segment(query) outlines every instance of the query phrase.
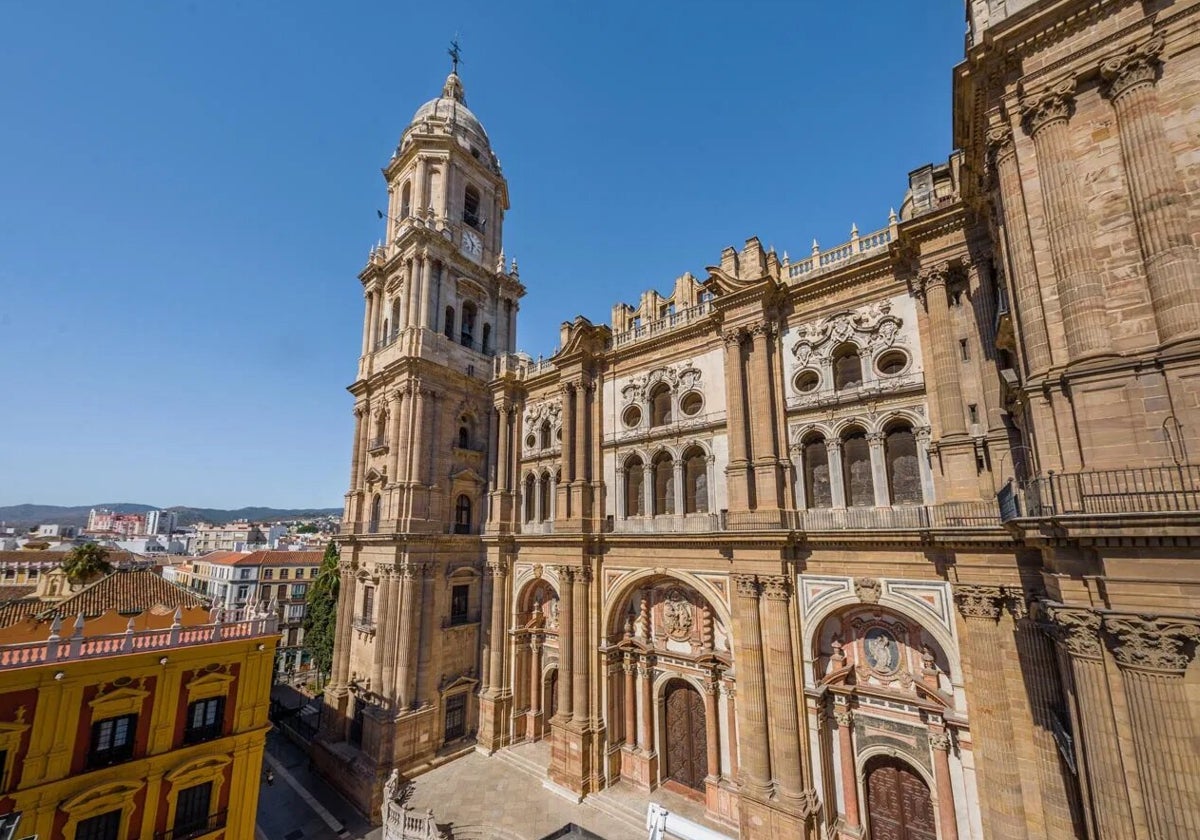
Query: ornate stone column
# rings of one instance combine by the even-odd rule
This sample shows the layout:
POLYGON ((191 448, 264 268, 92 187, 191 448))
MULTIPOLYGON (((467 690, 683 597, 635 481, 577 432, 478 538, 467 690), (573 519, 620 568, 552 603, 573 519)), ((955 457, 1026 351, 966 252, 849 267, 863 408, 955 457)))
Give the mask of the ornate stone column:
POLYGON ((718 683, 713 679, 705 683, 703 695, 705 712, 706 736, 706 751, 707 777, 712 780, 719 779, 721 774, 720 759, 720 729, 717 708, 718 683))
POLYGON ((1136 761, 1141 780, 1151 838, 1166 840, 1200 837, 1200 761, 1184 678, 1200 637, 1200 618, 1105 615, 1102 623, 1120 671, 1132 727, 1136 761))
POLYGON ((767 708, 771 731, 771 762, 778 795, 791 800, 799 799, 804 790, 800 753, 800 738, 798 726, 797 692, 793 659, 792 634, 789 617, 791 590, 789 579, 783 575, 760 578, 765 605, 765 622, 763 640, 765 650, 767 693, 772 698, 767 708))
POLYGON ((853 742, 853 712, 844 706, 834 710, 834 718, 838 731, 838 744, 842 794, 843 798, 845 827, 853 833, 861 832, 861 821, 858 795, 856 763, 853 742))
POLYGON ((921 426, 914 429, 916 444, 918 464, 918 470, 922 485, 923 503, 927 505, 935 504, 934 482, 930 462, 930 447, 932 431, 930 426, 921 426))
POLYGON ((1060 647, 1078 707, 1077 760, 1081 777, 1085 777, 1098 837, 1136 837, 1113 712, 1113 707, 1103 660, 1103 649, 1099 635, 1100 617, 1089 609, 1067 607, 1046 603, 1043 610, 1051 623, 1049 627, 1060 647))
POLYGON ((382 649, 382 661, 379 673, 379 693, 391 700, 395 695, 395 676, 396 650, 394 636, 396 624, 393 619, 393 613, 399 602, 400 580, 394 568, 380 568, 381 590, 381 598, 378 606, 379 618, 376 623, 376 638, 377 650, 382 649))
POLYGON ((1013 760, 1015 748, 1010 722, 1011 712, 1006 696, 1006 680, 1001 654, 1001 641, 997 625, 1006 596, 999 586, 972 584, 955 585, 954 597, 966 625, 964 645, 970 665, 967 684, 975 690, 970 691, 970 714, 974 751, 978 759, 977 769, 982 781, 979 788, 988 792, 982 804, 986 815, 985 824, 991 827, 990 837, 1023 840, 1028 836, 1018 768, 1013 760))
POLYGON ((653 465, 647 462, 642 466, 643 500, 641 515, 648 518, 653 516, 655 511, 654 506, 654 494, 653 465))
POLYGON ((1075 168, 1068 127, 1076 86, 1075 78, 1069 78, 1021 101, 1021 108, 1026 130, 1033 138, 1037 156, 1038 172, 1045 209, 1051 256, 1054 264, 1070 360, 1111 352, 1104 287, 1092 249, 1092 234, 1079 186, 1079 177, 1075 168))
POLYGON ((373 327, 374 301, 374 295, 373 291, 364 291, 365 307, 364 324, 362 346, 362 356, 366 356, 374 349, 374 331, 373 327))
POLYGON ((530 662, 529 685, 530 696, 529 707, 528 729, 531 740, 536 740, 540 734, 539 727, 541 712, 543 639, 536 633, 530 636, 530 662))
POLYGON ((505 602, 507 591, 507 561, 502 559, 488 561, 488 567, 492 577, 490 663, 489 685, 493 694, 501 693, 505 686, 504 678, 505 622, 505 602))
POLYGON ((846 509, 845 480, 843 470, 842 456, 843 452, 842 441, 837 438, 826 438, 826 453, 831 495, 831 507, 837 509, 846 509))
POLYGON ((350 480, 350 492, 357 491, 360 487, 360 478, 363 449, 364 425, 364 415, 366 411, 366 406, 361 404, 354 407, 355 427, 350 480))
POLYGON ((636 667, 631 654, 625 654, 622 666, 624 677, 624 692, 623 696, 624 712, 624 743, 629 748, 634 748, 637 743, 637 699, 635 683, 636 667))
POLYGON ((1200 261, 1192 244, 1192 232, 1187 213, 1188 202, 1165 133, 1155 90, 1165 41, 1161 34, 1101 64, 1101 74, 1106 83, 1104 94, 1113 102, 1135 221, 1141 243, 1149 289, 1161 340, 1165 342, 1194 335, 1200 330, 1200 261))
MULTIPOLYGON (((580 482, 588 480, 590 476, 590 467, 587 449, 588 432, 589 404, 593 385, 590 381, 585 381, 575 385, 575 405, 574 416, 575 428, 573 437, 574 453, 574 470, 571 480, 580 482)), ((575 515, 583 515, 581 510, 575 515)))
POLYGON ((949 766, 949 754, 951 747, 951 738, 948 731, 942 729, 930 731, 930 744, 932 748, 935 781, 938 806, 937 812, 940 829, 940 840, 958 840, 958 830, 952 783, 949 766))
POLYGON ((411 707, 415 699, 416 659, 414 634, 418 625, 414 618, 417 606, 416 589, 416 569, 412 561, 406 561, 401 569, 400 600, 396 643, 398 652, 397 659, 396 695, 398 709, 402 711, 411 707))
POLYGON ((574 697, 572 707, 574 718, 583 728, 588 723, 590 715, 590 690, 589 593, 591 577, 591 569, 585 566, 576 570, 573 589, 574 600, 572 638, 573 656, 573 691, 574 697))
POLYGON ((951 271, 948 263, 942 262, 922 270, 918 276, 919 295, 924 301, 930 325, 930 338, 938 415, 942 437, 966 434, 966 428, 962 403, 962 393, 959 373, 958 344, 950 322, 947 286, 951 271))
POLYGON ((768 322, 756 325, 752 332, 752 345, 750 387, 755 412, 750 418, 750 429, 752 438, 756 504, 758 509, 777 510, 782 508, 780 493, 781 482, 774 413, 776 407, 772 389, 774 381, 771 370, 770 353, 775 334, 775 325, 768 322))
POLYGON ((887 507, 891 505, 885 457, 884 445, 885 435, 881 432, 871 432, 867 434, 873 482, 874 497, 876 507, 887 507))
POLYGON ((612 495, 615 508, 615 519, 619 521, 625 519, 629 515, 626 510, 627 494, 627 472, 623 466, 617 466, 615 472, 616 486, 612 495))
POLYGON ((653 708, 652 687, 653 665, 648 655, 642 655, 637 665, 639 704, 638 745, 643 754, 648 754, 654 751, 652 740, 653 722, 653 708))
POLYGON ((729 451, 729 461, 726 470, 727 477, 729 510, 738 511, 748 510, 749 505, 748 474, 750 467, 747 457, 748 448, 745 403, 746 387, 742 356, 742 344, 745 334, 740 329, 723 333, 724 343, 724 370, 726 386, 727 421, 729 451))
POLYGON ((722 689, 726 697, 726 730, 728 734, 729 766, 728 779, 737 780, 739 771, 738 760, 739 741, 736 714, 736 686, 726 682, 722 689))
POLYGON ((795 444, 790 448, 790 452, 795 478, 793 483, 795 508, 800 511, 807 509, 807 491, 805 471, 804 450, 803 445, 795 444))
POLYGON ((556 566, 555 570, 558 578, 560 611, 558 627, 558 672, 557 689, 558 695, 557 716, 562 724, 568 721, 572 718, 573 636, 574 630, 573 613, 575 568, 568 566, 556 566))
POLYGON ((671 508, 671 513, 677 515, 681 515, 685 513, 686 507, 684 497, 684 461, 680 458, 675 458, 672 462, 672 482, 673 502, 671 508))
POLYGON ((993 127, 987 133, 991 162, 996 174, 999 191, 998 209, 1008 246, 1017 316, 1020 329, 1021 345, 1028 374, 1041 374, 1050 367, 1052 359, 1045 314, 1020 176, 1011 129, 1006 124, 993 127))
POLYGON ((738 664, 739 691, 743 698, 740 707, 744 720, 738 727, 741 763, 744 773, 741 786, 743 791, 764 801, 771 792, 771 760, 768 737, 766 692, 759 599, 761 586, 754 575, 734 575, 736 594, 734 605, 735 639, 740 641, 740 649, 735 649, 735 660, 738 664))
POLYGON ((337 627, 334 651, 333 681, 340 689, 344 689, 349 680, 350 651, 352 642, 354 601, 355 595, 355 578, 349 561, 344 561, 339 564, 340 578, 338 600, 337 627))
POLYGON ((497 447, 497 473, 495 481, 497 488, 503 492, 511 490, 511 465, 509 453, 509 449, 511 434, 512 408, 505 400, 496 407, 498 422, 497 447))
POLYGON ((396 483, 399 479, 399 463, 401 419, 404 395, 403 389, 398 389, 391 394, 390 425, 388 440, 390 459, 388 474, 389 483, 396 483))

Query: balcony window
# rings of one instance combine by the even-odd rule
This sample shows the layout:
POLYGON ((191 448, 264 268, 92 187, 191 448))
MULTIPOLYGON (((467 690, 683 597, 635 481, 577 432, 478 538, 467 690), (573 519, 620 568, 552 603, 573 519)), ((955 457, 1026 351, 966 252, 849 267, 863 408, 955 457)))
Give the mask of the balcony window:
MULTIPOLYGON (((378 533, 380 524, 382 500, 380 495, 376 494, 372 499, 370 511, 370 516, 368 524, 368 533, 378 533)), ((286 570, 281 572, 281 578, 286 574, 286 570)))
POLYGON ((458 435, 458 448, 466 450, 470 448, 470 431, 466 425, 459 426, 458 435))
POLYGON ((406 181, 403 187, 401 195, 400 218, 408 218, 411 214, 411 203, 412 189, 411 182, 406 181))
POLYGON ((279 577, 280 581, 289 579, 289 570, 285 568, 286 569, 280 569, 279 573, 279 577))
POLYGON ((87 763, 88 768, 97 768, 128 761, 133 755, 137 718, 136 713, 96 721, 92 727, 91 742, 87 763))
POLYGON ((213 783, 209 781, 180 790, 177 797, 175 817, 173 828, 172 840, 183 840, 209 831, 209 813, 213 783))
POLYGON ((535 512, 535 495, 537 483, 533 473, 526 476, 524 484, 524 519, 528 524, 534 520, 535 512))
POLYGON ((692 447, 684 453, 684 514, 705 513, 709 511, 707 479, 707 460, 703 451, 698 447, 692 447))
POLYGON ((444 740, 448 742, 463 737, 465 733, 465 717, 467 696, 465 693, 446 698, 446 713, 444 731, 444 740))
POLYGON ((446 306, 444 316, 444 336, 452 340, 454 336, 455 314, 455 309, 451 306, 446 306))
POLYGON ((476 327, 477 313, 476 307, 471 302, 463 303, 462 310, 460 343, 464 346, 469 347, 474 347, 474 335, 476 327))
POLYGON ((74 834, 75 840, 118 840, 120 833, 122 812, 120 808, 79 821, 74 834))
POLYGON ((220 737, 223 733, 225 697, 217 697, 197 701, 190 704, 188 708, 187 728, 185 729, 184 744, 194 744, 214 739, 220 737))
POLYGON ((650 395, 651 413, 651 426, 655 427, 665 425, 671 422, 672 416, 671 394, 668 386, 663 383, 654 388, 650 395))
POLYGON ((852 345, 844 345, 834 353, 832 362, 833 366, 834 389, 840 391, 847 388, 856 387, 862 384, 863 377, 861 360, 857 348, 852 345))
POLYGON ((374 586, 365 586, 363 590, 361 615, 364 621, 369 622, 373 622, 374 614, 374 586))
POLYGON ((541 424, 539 432, 539 445, 541 449, 548 449, 551 445, 551 426, 548 420, 541 424))
POLYGON ((918 455, 915 437, 910 426, 906 424, 893 427, 886 432, 884 446, 890 499, 893 505, 908 504, 923 504, 923 496, 918 461, 918 455))
POLYGON ((298 580, 303 579, 305 575, 305 571, 304 568, 296 568, 294 578, 298 580))
POLYGON ((539 521, 545 521, 551 519, 551 479, 548 472, 542 475, 538 483, 538 501, 540 514, 539 521))
POLYGON ((665 452, 661 452, 653 459, 652 466, 654 497, 653 515, 668 515, 675 513, 674 484, 674 465, 670 455, 665 452))
POLYGON ((843 462, 843 473, 846 503, 848 507, 869 507, 875 505, 874 485, 870 454, 870 447, 865 434, 861 429, 844 434, 842 440, 843 462))
POLYGON ((291 586, 291 598, 294 600, 303 600, 306 596, 307 588, 307 584, 300 584, 291 586))
POLYGON ((626 498, 625 515, 629 517, 643 516, 644 507, 643 495, 644 491, 644 464, 641 458, 635 455, 625 461, 625 494, 626 498))
POLYGON ((263 585, 261 588, 261 600, 269 602, 272 596, 272 585, 263 585))
POLYGON ((471 527, 471 500, 464 494, 460 494, 457 498, 455 508, 455 521, 454 532, 457 534, 469 534, 471 527))
POLYGON ((469 585, 464 584, 452 586, 450 618, 450 623, 453 625, 467 623, 469 619, 469 585))
POLYGON ((807 440, 803 445, 803 453, 805 473, 804 477, 806 493, 807 507, 815 509, 832 507, 832 494, 830 478, 827 446, 824 437, 817 436, 807 440))
POLYGON ((269 580, 273 579, 274 575, 274 569, 265 569, 262 574, 263 580, 269 580))

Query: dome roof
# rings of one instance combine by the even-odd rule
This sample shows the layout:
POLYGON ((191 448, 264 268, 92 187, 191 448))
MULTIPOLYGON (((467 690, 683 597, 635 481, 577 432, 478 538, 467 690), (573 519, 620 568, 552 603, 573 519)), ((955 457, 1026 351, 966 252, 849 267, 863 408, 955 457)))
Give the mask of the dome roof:
POLYGON ((480 121, 467 107, 462 83, 457 74, 452 72, 447 78, 440 96, 425 103, 418 108, 404 134, 406 134, 419 124, 427 121, 442 121, 464 130, 469 134, 477 135, 475 139, 485 147, 490 149, 490 141, 480 121))

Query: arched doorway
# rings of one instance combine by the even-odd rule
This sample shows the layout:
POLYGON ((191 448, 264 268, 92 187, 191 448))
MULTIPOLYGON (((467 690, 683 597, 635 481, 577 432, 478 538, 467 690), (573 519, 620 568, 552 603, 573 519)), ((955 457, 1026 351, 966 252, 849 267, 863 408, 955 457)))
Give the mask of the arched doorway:
POLYGON ((869 836, 870 840, 936 840, 937 834, 929 787, 918 773, 907 763, 890 756, 877 756, 868 761, 865 768, 869 836))
POLYGON ((667 684, 664 694, 665 705, 664 750, 666 762, 665 775, 668 779, 693 790, 704 791, 704 779, 708 776, 707 755, 707 742, 704 703, 698 691, 684 680, 674 679, 667 684))

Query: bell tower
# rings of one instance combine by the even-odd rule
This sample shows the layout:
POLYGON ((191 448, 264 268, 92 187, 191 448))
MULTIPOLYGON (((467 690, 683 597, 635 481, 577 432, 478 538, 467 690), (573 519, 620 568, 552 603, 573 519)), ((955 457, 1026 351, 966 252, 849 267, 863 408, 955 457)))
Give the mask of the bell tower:
POLYGON ((439 95, 417 109, 383 171, 388 193, 384 240, 373 248, 360 275, 365 300, 362 344, 356 379, 348 390, 354 395, 356 424, 340 545, 342 569, 332 680, 326 692, 326 720, 321 739, 331 772, 326 775, 370 814, 377 809, 383 780, 396 768, 403 772, 477 729, 485 550, 480 535, 487 516, 489 461, 495 435, 490 391, 496 355, 514 350, 518 303, 524 292, 515 265, 505 266, 502 241, 503 217, 509 206, 507 184, 482 124, 468 108, 455 45, 454 66, 439 95), (363 760, 352 763, 365 777, 350 778, 334 757, 356 749, 363 760))

